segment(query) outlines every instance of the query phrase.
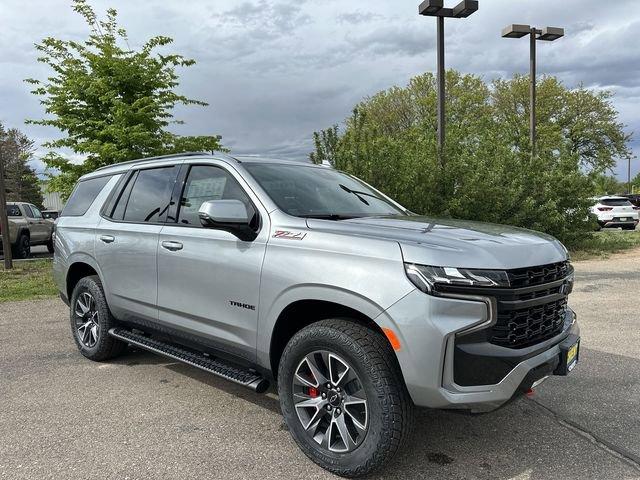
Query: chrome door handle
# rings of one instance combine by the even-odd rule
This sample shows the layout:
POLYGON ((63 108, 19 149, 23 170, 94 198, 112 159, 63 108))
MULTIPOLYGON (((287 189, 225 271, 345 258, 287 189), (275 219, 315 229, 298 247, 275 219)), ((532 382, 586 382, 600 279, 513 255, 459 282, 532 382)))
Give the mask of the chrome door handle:
POLYGON ((173 241, 162 241, 161 246, 167 250, 172 251, 177 251, 182 249, 183 248, 183 244, 179 242, 173 241))
POLYGON ((105 243, 111 243, 115 241, 115 237, 110 235, 102 235, 101 237, 100 235, 100 240, 105 243))

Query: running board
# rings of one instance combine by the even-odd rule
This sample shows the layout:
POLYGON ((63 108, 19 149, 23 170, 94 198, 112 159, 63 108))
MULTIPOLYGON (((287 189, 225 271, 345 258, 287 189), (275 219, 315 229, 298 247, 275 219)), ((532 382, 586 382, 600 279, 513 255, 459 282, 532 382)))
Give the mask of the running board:
POLYGON ((229 364, 217 358, 213 358, 184 349, 175 345, 159 341, 125 329, 116 327, 109 330, 109 335, 122 341, 157 354, 179 361, 243 386, 248 388, 257 393, 263 393, 269 386, 269 382, 257 373, 246 369, 229 364))

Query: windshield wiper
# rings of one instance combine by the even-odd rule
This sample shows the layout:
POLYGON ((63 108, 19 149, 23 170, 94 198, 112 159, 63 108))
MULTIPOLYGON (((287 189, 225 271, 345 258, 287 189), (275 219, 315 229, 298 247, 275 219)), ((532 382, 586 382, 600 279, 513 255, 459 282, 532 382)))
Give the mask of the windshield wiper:
POLYGON ((357 190, 354 190, 342 184, 339 184, 339 187, 345 191, 349 193, 354 194, 360 201, 364 203, 368 206, 370 206, 369 202, 365 201, 367 200, 362 197, 366 196, 374 198, 378 200, 382 200, 379 197, 371 193, 357 190))

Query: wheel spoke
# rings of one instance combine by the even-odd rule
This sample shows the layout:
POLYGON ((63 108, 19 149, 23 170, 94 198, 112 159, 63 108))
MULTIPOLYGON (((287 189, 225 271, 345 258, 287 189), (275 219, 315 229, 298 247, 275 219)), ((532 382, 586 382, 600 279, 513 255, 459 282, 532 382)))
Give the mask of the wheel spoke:
POLYGON ((312 425, 315 422, 321 417, 324 411, 323 407, 327 402, 320 397, 319 397, 301 401, 295 405, 299 420, 300 420, 305 430, 308 430, 312 425))
POLYGON ((90 331, 91 333, 91 343, 93 346, 96 342, 97 344, 98 336, 98 326, 94 324, 90 331))
POLYGON ((350 368, 346 363, 338 357, 332 354, 328 354, 328 358, 329 374, 332 385, 339 386, 346 375, 349 372, 350 368))
POLYGON ((75 306, 79 307, 81 312, 83 313, 79 316, 81 316, 85 315, 89 310, 89 306, 86 303, 86 301, 85 294, 83 294, 78 298, 77 303, 77 305, 75 306))
POLYGON ((364 433, 366 429, 368 413, 366 400, 361 399, 357 399, 354 397, 349 397, 350 399, 344 401, 344 411, 351 419, 356 428, 364 433))
POLYGON ((352 450, 356 445, 349 432, 345 422, 345 418, 342 414, 332 419, 331 430, 332 428, 332 437, 335 435, 339 436, 342 442, 343 446, 336 445, 337 441, 330 446, 330 450, 338 452, 344 452, 352 450))

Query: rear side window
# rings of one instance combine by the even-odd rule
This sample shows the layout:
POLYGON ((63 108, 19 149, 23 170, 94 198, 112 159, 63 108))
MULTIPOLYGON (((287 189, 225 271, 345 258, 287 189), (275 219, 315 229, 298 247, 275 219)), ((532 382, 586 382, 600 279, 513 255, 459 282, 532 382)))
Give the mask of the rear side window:
POLYGON ((163 222, 170 205, 171 195, 177 174, 177 166, 140 170, 135 177, 128 182, 133 186, 127 185, 131 193, 127 195, 123 192, 114 213, 114 219, 116 213, 124 206, 124 220, 129 222, 146 223, 156 223, 163 222), (126 206, 120 204, 126 201, 126 206))
POLYGON ((603 199, 599 201, 602 205, 609 206, 632 206, 631 202, 629 200, 625 199, 603 199))
POLYGON ((98 195, 112 177, 110 176, 104 176, 79 182, 69 199, 60 216, 80 216, 84 215, 98 195))
POLYGON ((20 217, 21 215, 20 208, 16 205, 7 205, 6 210, 7 216, 10 217, 20 217))

